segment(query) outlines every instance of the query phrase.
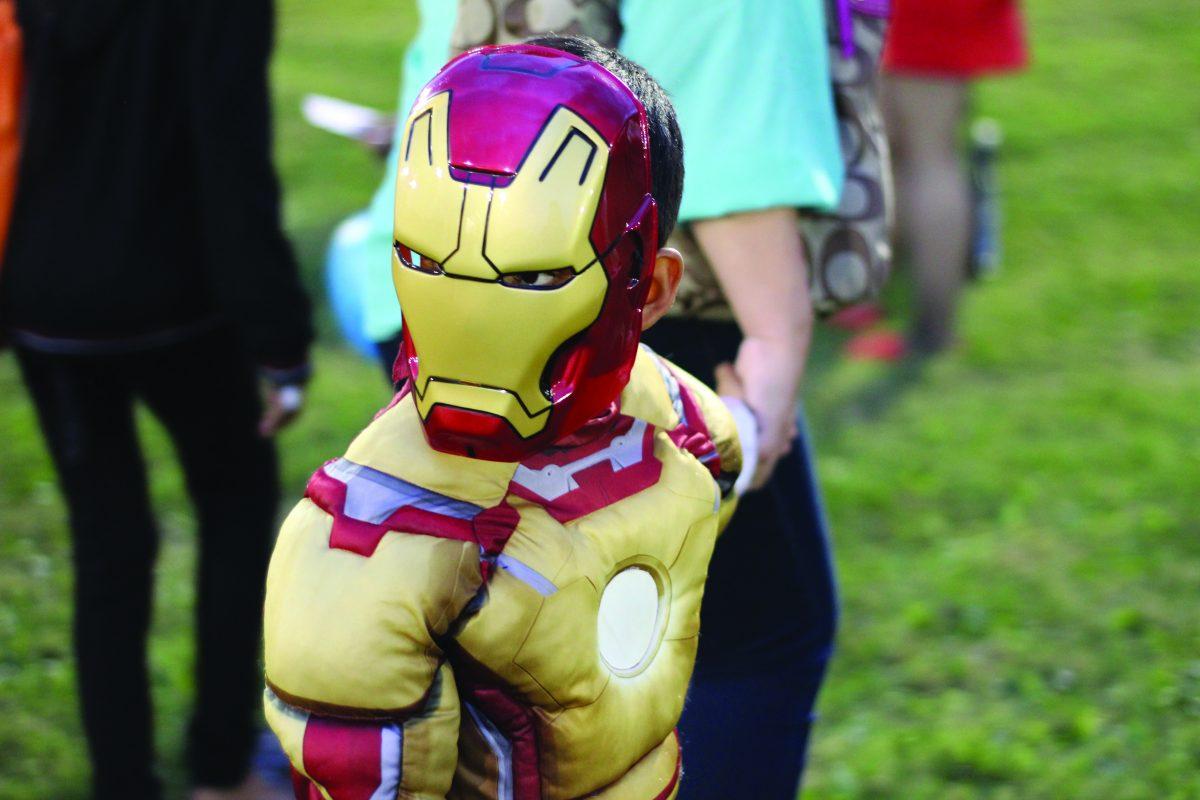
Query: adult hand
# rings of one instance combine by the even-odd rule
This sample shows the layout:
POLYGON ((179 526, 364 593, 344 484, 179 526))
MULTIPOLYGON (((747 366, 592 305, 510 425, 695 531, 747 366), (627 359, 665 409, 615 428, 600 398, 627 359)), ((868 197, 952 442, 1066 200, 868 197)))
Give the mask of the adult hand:
POLYGON ((300 385, 292 384, 277 386, 268 383, 264 400, 265 408, 259 423, 259 435, 265 438, 270 438, 289 425, 299 416, 305 400, 304 391, 300 385))
POLYGON ((796 363, 796 345, 788 341, 749 336, 742 341, 735 364, 719 364, 715 369, 718 395, 741 398, 755 414, 759 425, 758 460, 749 488, 753 490, 760 488, 768 481, 777 462, 790 451, 797 432, 795 401, 799 376, 796 363))

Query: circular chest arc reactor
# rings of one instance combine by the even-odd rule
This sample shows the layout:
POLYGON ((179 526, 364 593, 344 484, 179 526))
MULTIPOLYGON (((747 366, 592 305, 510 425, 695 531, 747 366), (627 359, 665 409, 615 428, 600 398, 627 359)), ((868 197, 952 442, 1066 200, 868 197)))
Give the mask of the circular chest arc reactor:
POLYGON ((618 570, 605 586, 600 599, 597 626, 599 655, 605 666, 615 674, 624 677, 631 677, 644 671, 652 662, 665 633, 669 614, 670 585, 667 571, 645 563, 634 563, 618 570))

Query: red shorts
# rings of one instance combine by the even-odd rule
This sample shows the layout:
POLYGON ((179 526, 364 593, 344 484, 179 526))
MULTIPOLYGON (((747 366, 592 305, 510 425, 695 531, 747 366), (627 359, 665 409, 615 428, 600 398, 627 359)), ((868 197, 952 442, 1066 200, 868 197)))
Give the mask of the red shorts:
POLYGON ((970 78, 985 73, 1005 72, 1021 68, 1026 64, 1027 56, 1022 20, 1016 0, 892 0, 891 15, 882 65, 885 72, 891 73, 970 78))

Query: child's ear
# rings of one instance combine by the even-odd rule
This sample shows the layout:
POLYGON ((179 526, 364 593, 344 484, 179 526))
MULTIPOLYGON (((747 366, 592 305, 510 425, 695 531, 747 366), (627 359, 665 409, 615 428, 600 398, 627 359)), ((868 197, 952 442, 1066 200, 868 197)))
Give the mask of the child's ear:
POLYGON ((660 248, 656 255, 649 290, 643 310, 642 330, 646 330, 666 314, 674 302, 684 267, 683 259, 680 253, 672 248, 660 248))

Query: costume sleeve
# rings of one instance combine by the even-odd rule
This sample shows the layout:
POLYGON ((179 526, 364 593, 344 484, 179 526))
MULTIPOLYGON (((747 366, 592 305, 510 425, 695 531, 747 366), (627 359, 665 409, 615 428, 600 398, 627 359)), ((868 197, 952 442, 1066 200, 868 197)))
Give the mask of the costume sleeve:
POLYGON ((687 398, 698 408, 708 435, 715 447, 719 457, 721 473, 735 479, 741 473, 743 464, 743 450, 735 418, 728 404, 703 382, 677 366, 665 360, 687 398))
POLYGON ((282 230, 278 183, 272 162, 268 67, 273 35, 273 7, 269 0, 240 0, 234 3, 217 0, 196 0, 188 5, 192 19, 187 68, 194 174, 201 210, 198 247, 202 247, 209 288, 226 319, 234 326, 256 364, 281 370, 304 364, 313 335, 310 302, 300 283, 296 261, 282 230))
POLYGON ((477 543, 442 536, 396 532, 396 520, 378 520, 377 509, 389 502, 385 478, 338 459, 317 472, 309 484, 307 495, 288 517, 279 536, 269 569, 264 614, 267 719, 282 743, 295 772, 298 797, 331 800, 374 797, 441 798, 449 791, 456 765, 460 708, 454 678, 440 643, 477 594, 482 584, 477 543))
POLYGON ((267 689, 264 706, 267 720, 292 764, 292 782, 297 800, 356 800, 360 798, 411 798, 415 800, 442 800, 450 789, 457 760, 457 744, 461 709, 451 668, 445 662, 439 667, 426 708, 406 719, 356 719, 312 712, 287 704, 267 689))
POLYGON ((680 388, 681 404, 684 414, 681 424, 703 429, 715 449, 717 457, 712 463, 701 457, 702 462, 710 465, 719 488, 721 497, 719 530, 723 531, 733 513, 745 482, 743 475, 749 476, 755 467, 757 444, 757 434, 752 413, 740 402, 720 397, 700 380, 664 359, 680 388), (698 410, 698 420, 689 419, 690 408, 698 410))
POLYGON ((740 477, 744 471, 753 472, 754 463, 746 463, 746 454, 752 455, 756 445, 756 429, 748 409, 742 409, 740 415, 727 399, 719 397, 704 383, 642 344, 630 382, 622 396, 622 408, 628 413, 648 419, 665 430, 677 447, 692 454, 712 474, 720 499, 720 529, 724 528, 736 507, 740 477))

